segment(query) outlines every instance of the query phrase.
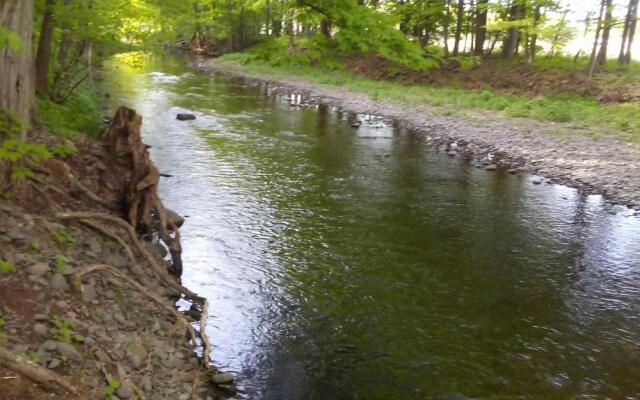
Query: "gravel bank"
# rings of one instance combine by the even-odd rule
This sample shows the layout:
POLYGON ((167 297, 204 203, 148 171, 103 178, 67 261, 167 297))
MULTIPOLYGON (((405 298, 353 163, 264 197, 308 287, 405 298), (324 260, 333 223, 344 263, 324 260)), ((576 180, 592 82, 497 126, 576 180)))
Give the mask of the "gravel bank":
POLYGON ((432 106, 411 104, 386 100, 372 100, 367 94, 342 88, 314 83, 300 78, 257 74, 248 72, 241 65, 219 62, 215 59, 197 61, 196 66, 204 71, 219 72, 272 83, 277 91, 290 91, 301 92, 317 98, 320 102, 340 107, 349 112, 374 114, 393 120, 400 125, 429 135, 437 144, 458 142, 459 153, 476 158, 483 158, 491 153, 500 168, 518 168, 522 171, 543 176, 552 182, 561 183, 578 188, 585 192, 602 194, 613 203, 625 205, 640 210, 640 147, 612 137, 593 138, 593 133, 573 129, 565 125, 517 118, 505 118, 489 112, 466 112, 462 115, 444 116, 441 111, 432 106))

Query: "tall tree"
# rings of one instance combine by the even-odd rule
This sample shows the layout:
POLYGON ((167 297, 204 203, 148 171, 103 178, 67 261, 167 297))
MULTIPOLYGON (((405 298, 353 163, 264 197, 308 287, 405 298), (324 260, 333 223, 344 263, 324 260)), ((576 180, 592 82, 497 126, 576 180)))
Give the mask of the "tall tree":
POLYGON ((36 91, 43 94, 48 92, 48 77, 49 67, 51 59, 54 24, 54 11, 56 4, 56 0, 46 0, 45 8, 41 28, 35 63, 35 73, 36 91))
POLYGON ((459 53, 459 49, 462 31, 462 27, 464 16, 464 10, 465 4, 464 0, 458 0, 456 16, 456 25, 454 41, 453 56, 457 56, 459 53))
POLYGON ((507 29, 503 44, 503 58, 508 59, 512 59, 516 56, 518 48, 520 32, 519 25, 524 18, 526 9, 525 8, 524 0, 513 0, 508 10, 508 15, 509 25, 507 29))
POLYGON ((627 12, 625 17, 620 51, 618 59, 618 63, 621 65, 629 64, 631 59, 631 48, 633 44, 636 29, 639 0, 630 0, 627 8, 627 12))
POLYGON ((483 55, 484 51, 484 46, 486 39, 487 28, 486 30, 488 11, 488 0, 479 0, 476 7, 475 22, 475 38, 474 53, 479 56, 483 55))
POLYGON ((12 45, 7 45, 7 39, 0 41, 0 109, 9 110, 26 122, 30 122, 34 112, 34 101, 35 93, 33 64, 31 54, 32 44, 33 0, 1 0, 0 5, 0 35, 8 37, 12 36, 17 39, 12 45))
POLYGON ((597 64, 601 66, 605 64, 607 58, 609 41, 611 29, 613 25, 613 0, 604 0, 605 12, 605 16, 604 21, 602 25, 602 38, 599 51, 597 57, 597 64))

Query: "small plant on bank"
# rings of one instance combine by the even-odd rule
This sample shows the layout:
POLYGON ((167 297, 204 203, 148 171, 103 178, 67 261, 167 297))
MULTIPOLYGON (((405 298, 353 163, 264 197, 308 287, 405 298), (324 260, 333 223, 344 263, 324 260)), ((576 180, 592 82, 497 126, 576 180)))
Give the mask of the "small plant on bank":
POLYGON ((14 269, 14 264, 10 262, 3 259, 0 259, 0 272, 5 273, 9 273, 13 271, 14 269))
POLYGON ((54 269, 56 273, 65 274, 69 273, 71 271, 71 267, 68 263, 67 258, 62 255, 59 254, 55 256, 54 263, 54 269))
POLYGON ((63 245, 70 245, 68 246, 75 244, 75 240, 74 236, 65 228, 64 227, 57 229, 53 234, 52 239, 57 243, 63 245))
POLYGON ((30 240, 27 246, 27 252, 31 254, 34 254, 39 252, 40 248, 40 242, 36 239, 30 240))
POLYGON ((4 327, 5 327, 7 323, 6 318, 6 311, 4 310, 0 310, 0 340, 4 340, 6 337, 7 336, 5 332, 4 331, 4 327))
POLYGON ((114 395, 116 391, 120 386, 121 385, 119 381, 115 379, 109 379, 108 384, 105 386, 104 391, 104 395, 105 399, 109 399, 114 395))
POLYGON ((42 364, 42 358, 40 354, 40 353, 31 351, 33 352, 29 352, 25 353, 26 358, 33 362, 37 364, 42 364))
POLYGON ((80 342, 84 342, 84 337, 81 335, 73 331, 73 324, 68 320, 62 317, 58 316, 53 316, 53 322, 57 329, 56 338, 58 340, 65 343, 70 343, 73 341, 80 342))

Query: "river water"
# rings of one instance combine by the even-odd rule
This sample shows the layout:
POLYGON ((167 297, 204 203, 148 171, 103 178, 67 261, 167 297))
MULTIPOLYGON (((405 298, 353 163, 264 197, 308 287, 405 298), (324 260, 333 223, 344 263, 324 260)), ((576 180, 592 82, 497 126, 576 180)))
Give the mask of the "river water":
POLYGON ((411 133, 368 116, 353 116, 328 107, 291 107, 289 96, 272 93, 271 86, 195 71, 182 58, 124 55, 106 66, 106 82, 112 105, 127 104, 143 115, 143 135, 161 172, 174 176, 162 180, 161 195, 166 205, 189 218, 182 230, 185 285, 210 299, 208 327, 214 364, 236 373, 245 398, 270 400, 325 399, 640 399, 640 221, 627 210, 608 206, 600 196, 586 196, 562 185, 532 185, 532 177, 485 171, 426 145, 424 134, 411 133), (180 122, 174 117, 180 112, 195 113, 196 121, 180 122), (360 128, 351 127, 356 118, 365 121, 360 128))

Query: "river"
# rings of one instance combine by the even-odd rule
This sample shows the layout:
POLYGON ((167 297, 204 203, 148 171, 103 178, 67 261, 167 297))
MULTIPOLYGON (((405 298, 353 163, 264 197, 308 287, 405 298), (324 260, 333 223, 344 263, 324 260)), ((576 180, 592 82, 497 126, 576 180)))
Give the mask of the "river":
POLYGON ((212 344, 212 361, 221 368, 236 373, 244 398, 265 400, 340 399, 640 399, 640 220, 627 209, 609 206, 602 197, 551 184, 533 185, 531 176, 486 171, 425 144, 427 135, 404 130, 371 116, 351 115, 326 106, 292 107, 290 96, 272 93, 271 86, 197 71, 180 57, 121 55, 106 65, 105 76, 111 112, 123 103, 143 114, 143 136, 160 171, 173 176, 162 180, 161 193, 165 205, 188 217, 182 231, 184 284, 210 300, 208 331, 212 344), (196 121, 176 121, 179 111, 196 114, 196 121), (351 126, 358 119, 364 121, 361 127, 351 126))

